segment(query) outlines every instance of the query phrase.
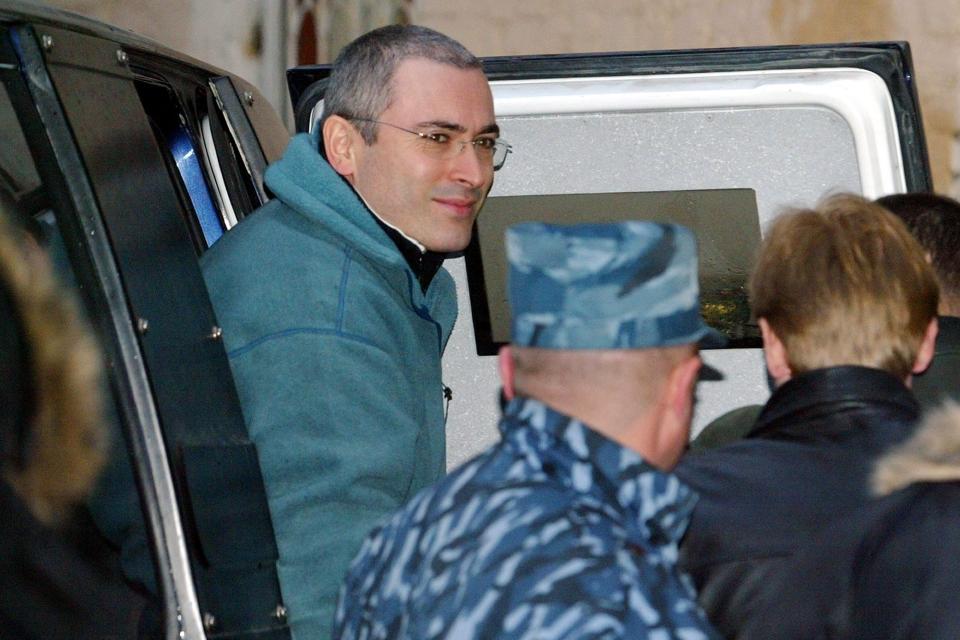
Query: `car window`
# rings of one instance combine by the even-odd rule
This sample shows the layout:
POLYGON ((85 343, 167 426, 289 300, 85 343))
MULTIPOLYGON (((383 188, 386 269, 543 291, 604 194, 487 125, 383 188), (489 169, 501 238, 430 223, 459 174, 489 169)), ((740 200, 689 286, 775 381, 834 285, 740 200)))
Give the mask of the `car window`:
POLYGON ((34 209, 41 200, 41 182, 23 132, 18 121, 6 84, 1 84, 0 89, 0 132, 3 142, 0 146, 0 197, 3 203, 18 208, 34 209))
POLYGON ((260 204, 250 175, 245 171, 234 141, 208 87, 198 84, 193 92, 182 86, 180 93, 167 83, 143 76, 134 83, 171 178, 178 185, 187 225, 191 233, 197 253, 201 254, 246 215, 260 204), (189 105, 184 105, 179 96, 185 93, 196 99, 189 105))
POLYGON ((465 257, 478 355, 495 355, 500 346, 509 341, 510 317, 506 291, 506 249, 503 239, 507 226, 524 221, 537 221, 561 224, 604 222, 635 219, 639 215, 647 219, 682 224, 693 230, 698 239, 702 311, 707 322, 726 335, 728 349, 760 346, 759 328, 751 318, 747 295, 747 281, 754 254, 761 238, 755 190, 730 188, 665 191, 490 197, 477 221, 476 237, 465 257))

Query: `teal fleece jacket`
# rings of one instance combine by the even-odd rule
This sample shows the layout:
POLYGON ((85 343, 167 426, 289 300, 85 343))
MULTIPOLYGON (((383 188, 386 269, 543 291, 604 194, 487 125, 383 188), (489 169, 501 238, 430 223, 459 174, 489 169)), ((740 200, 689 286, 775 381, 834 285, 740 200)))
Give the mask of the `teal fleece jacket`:
POLYGON ((251 439, 257 446, 280 555, 279 578, 294 637, 303 640, 329 637, 338 588, 367 531, 445 473, 445 445, 441 355, 457 315, 454 282, 448 272, 439 270, 425 294, 397 248, 355 194, 317 152, 317 138, 302 133, 293 138, 282 158, 268 168, 264 181, 276 197, 215 243, 200 261, 224 339, 251 439))

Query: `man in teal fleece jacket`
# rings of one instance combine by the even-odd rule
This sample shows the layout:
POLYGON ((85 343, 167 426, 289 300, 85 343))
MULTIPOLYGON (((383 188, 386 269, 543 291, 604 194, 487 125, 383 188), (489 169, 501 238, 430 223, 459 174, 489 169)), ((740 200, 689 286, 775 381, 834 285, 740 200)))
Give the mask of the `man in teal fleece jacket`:
POLYGON ((275 198, 221 239, 203 258, 202 266, 224 338, 247 424, 258 451, 280 554, 279 579, 295 639, 328 637, 339 584, 368 530, 445 472, 444 399, 440 359, 457 314, 454 281, 440 265, 445 254, 463 250, 470 240, 473 223, 510 147, 498 139, 490 88, 477 59, 456 42, 432 30, 414 26, 390 26, 370 32, 347 46, 334 64, 317 133, 294 136, 284 156, 266 171, 265 182, 275 198))

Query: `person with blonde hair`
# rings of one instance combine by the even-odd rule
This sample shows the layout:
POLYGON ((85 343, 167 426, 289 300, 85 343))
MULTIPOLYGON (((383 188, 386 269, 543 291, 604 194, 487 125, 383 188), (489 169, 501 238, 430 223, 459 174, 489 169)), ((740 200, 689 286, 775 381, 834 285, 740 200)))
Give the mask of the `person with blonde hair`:
POLYGON ((765 362, 776 387, 746 439, 683 459, 676 474, 702 495, 682 545, 682 565, 695 580, 704 609, 725 636, 733 636, 750 616, 759 589, 820 527, 869 501, 868 476, 875 459, 911 435, 920 409, 909 388, 912 375, 923 371, 932 359, 937 331, 938 284, 924 251, 899 219, 880 206, 852 194, 829 197, 815 209, 793 211, 780 216, 766 233, 750 282, 751 304, 763 337, 765 362))
MULTIPOLYGON (((933 361, 924 372, 913 376, 911 389, 923 409, 938 407, 946 397, 960 402, 960 201, 934 193, 916 192, 887 195, 874 201, 901 219, 929 256, 940 290, 938 330, 933 361)), ((748 433, 762 409, 762 405, 748 405, 730 411, 715 419, 702 430, 691 444, 690 450, 696 452, 713 448, 741 438, 748 433)))

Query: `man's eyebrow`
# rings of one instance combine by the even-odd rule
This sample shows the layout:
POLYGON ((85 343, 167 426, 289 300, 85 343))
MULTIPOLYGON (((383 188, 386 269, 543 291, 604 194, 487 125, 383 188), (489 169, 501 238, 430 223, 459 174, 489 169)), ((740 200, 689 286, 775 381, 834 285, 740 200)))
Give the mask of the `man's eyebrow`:
MULTIPOLYGON (((435 128, 447 130, 459 133, 466 133, 467 129, 461 124, 452 122, 437 120, 418 123, 416 126, 422 128, 435 128)), ((492 133, 499 135, 500 130, 498 124, 492 123, 482 128, 477 135, 483 135, 492 133)))
POLYGON ((423 128, 434 128, 443 129, 460 133, 465 133, 466 129, 463 125, 456 123, 445 121, 436 120, 432 121, 421 122, 416 126, 423 128))

